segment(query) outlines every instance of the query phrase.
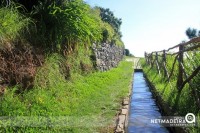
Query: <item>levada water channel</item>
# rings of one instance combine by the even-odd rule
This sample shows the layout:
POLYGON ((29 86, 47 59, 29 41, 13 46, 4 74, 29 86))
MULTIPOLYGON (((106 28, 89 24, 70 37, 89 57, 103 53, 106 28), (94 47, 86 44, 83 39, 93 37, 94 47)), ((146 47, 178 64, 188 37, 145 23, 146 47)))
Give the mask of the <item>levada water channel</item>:
POLYGON ((145 79, 143 76, 143 72, 135 72, 134 75, 134 79, 133 86, 132 95, 129 113, 128 126, 128 133, 168 133, 170 132, 166 128, 161 125, 157 123, 151 123, 151 119, 155 119, 161 116, 161 114, 155 100, 145 79))

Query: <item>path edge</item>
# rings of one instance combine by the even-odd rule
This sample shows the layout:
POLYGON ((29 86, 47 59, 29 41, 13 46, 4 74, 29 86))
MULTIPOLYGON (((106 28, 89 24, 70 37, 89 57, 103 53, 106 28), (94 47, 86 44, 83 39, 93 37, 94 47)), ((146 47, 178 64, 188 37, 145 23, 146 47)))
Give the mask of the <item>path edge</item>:
POLYGON ((127 97, 123 98, 121 105, 120 112, 118 114, 116 121, 116 127, 114 133, 127 133, 128 129, 128 125, 129 111, 131 98, 132 94, 133 84, 134 80, 133 82, 134 76, 134 72, 133 70, 132 78, 130 82, 129 88, 129 92, 127 97))

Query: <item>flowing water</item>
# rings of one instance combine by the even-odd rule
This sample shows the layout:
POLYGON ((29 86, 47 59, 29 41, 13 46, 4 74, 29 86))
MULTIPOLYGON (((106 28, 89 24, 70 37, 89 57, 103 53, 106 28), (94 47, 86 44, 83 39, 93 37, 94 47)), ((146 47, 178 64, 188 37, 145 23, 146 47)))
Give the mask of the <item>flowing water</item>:
POLYGON ((154 98, 153 99, 152 93, 151 93, 146 81, 143 76, 143 72, 135 72, 134 75, 134 80, 132 96, 130 108, 129 122, 128 127, 128 133, 169 133, 169 132, 166 128, 161 125, 153 123, 151 123, 151 119, 158 118, 162 115, 161 114, 154 98))

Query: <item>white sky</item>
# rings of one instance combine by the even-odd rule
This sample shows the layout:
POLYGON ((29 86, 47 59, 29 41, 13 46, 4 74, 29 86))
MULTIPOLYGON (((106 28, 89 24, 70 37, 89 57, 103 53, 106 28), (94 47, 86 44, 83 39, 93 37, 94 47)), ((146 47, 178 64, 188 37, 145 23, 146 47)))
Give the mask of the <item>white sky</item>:
POLYGON ((138 56, 143 56, 145 51, 149 52, 154 51, 166 49, 170 47, 178 44, 184 40, 188 40, 185 34, 186 29, 189 27, 200 29, 200 0, 84 0, 89 4, 93 6, 100 6, 106 8, 110 8, 110 10, 114 12, 115 16, 122 19, 122 23, 121 30, 123 35, 122 39, 124 43, 126 48, 128 48, 133 55, 138 56))

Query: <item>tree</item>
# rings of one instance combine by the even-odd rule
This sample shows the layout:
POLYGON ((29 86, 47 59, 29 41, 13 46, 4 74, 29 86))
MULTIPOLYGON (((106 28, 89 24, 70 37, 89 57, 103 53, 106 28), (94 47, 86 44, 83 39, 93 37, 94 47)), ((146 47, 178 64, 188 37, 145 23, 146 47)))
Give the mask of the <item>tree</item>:
POLYGON ((108 8, 104 9, 106 8, 99 7, 100 11, 100 15, 103 22, 104 21, 108 23, 112 26, 116 33, 119 33, 120 31, 120 27, 122 23, 122 19, 121 18, 117 18, 115 17, 113 12, 108 8))
MULTIPOLYGON (((120 27, 122 23, 122 19, 120 18, 115 17, 113 12, 108 8, 96 7, 100 9, 100 16, 102 21, 105 22, 111 26, 114 31, 114 35, 112 37, 112 44, 124 45, 121 39, 122 35, 122 33, 120 31, 120 27)), ((103 41, 107 40, 108 36, 107 32, 108 33, 107 29, 106 31, 105 29, 103 32, 103 41)))
POLYGON ((130 52, 129 49, 125 49, 125 54, 126 56, 130 56, 130 52))
POLYGON ((187 35, 189 39, 191 39, 195 37, 199 36, 200 33, 199 32, 197 36, 197 29, 192 28, 194 29, 188 28, 186 31, 186 35, 187 35))

